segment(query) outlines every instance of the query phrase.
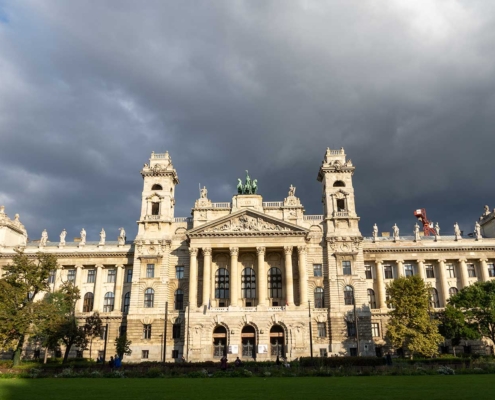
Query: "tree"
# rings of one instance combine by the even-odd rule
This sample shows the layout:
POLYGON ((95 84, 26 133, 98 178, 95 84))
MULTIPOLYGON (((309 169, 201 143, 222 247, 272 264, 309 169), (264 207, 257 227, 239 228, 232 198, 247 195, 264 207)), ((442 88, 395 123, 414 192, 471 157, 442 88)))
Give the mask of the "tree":
POLYGON ((53 347, 60 343, 65 344, 65 350, 63 363, 66 363, 72 346, 76 346, 82 349, 86 349, 88 341, 85 328, 84 326, 79 326, 75 315, 75 306, 77 301, 80 297, 80 291, 72 282, 67 282, 62 285, 60 290, 46 296, 46 302, 52 305, 57 310, 52 322, 46 327, 46 333, 49 338, 50 347, 53 347))
POLYGON ((400 278, 392 282, 386 289, 388 297, 387 303, 394 308, 388 313, 390 317, 387 326, 387 336, 395 348, 404 348, 409 350, 412 359, 415 354, 431 357, 438 354, 438 346, 444 340, 438 331, 438 321, 432 319, 429 312, 430 298, 429 284, 427 286, 422 278, 415 276, 400 278))
POLYGON ((450 339, 453 348, 454 356, 456 355, 455 350, 455 346, 458 346, 462 340, 475 339, 479 339, 481 336, 475 324, 466 321, 464 314, 461 310, 449 304, 448 304, 443 312, 439 316, 440 323, 439 328, 440 332, 446 339, 450 339))
POLYGON ((122 334, 124 335, 121 335, 115 339, 115 344, 116 352, 121 360, 122 359, 123 359, 124 354, 126 355, 130 355, 132 354, 132 350, 130 349, 131 341, 127 340, 126 334, 122 334))
POLYGON ((89 339, 90 343, 90 359, 92 359, 92 343, 94 338, 101 334, 102 328, 102 321, 100 317, 98 312, 94 312, 91 316, 87 317, 84 327, 86 334, 89 339))
POLYGON ((35 259, 32 259, 20 251, 13 257, 12 263, 3 268, 4 274, 0 282, 0 350, 14 350, 14 366, 18 365, 21 359, 22 349, 28 336, 35 334, 44 321, 52 311, 52 307, 46 307, 45 303, 37 301, 36 296, 41 293, 47 291, 49 287, 48 283, 50 272, 57 269, 57 260, 55 256, 38 252, 35 259))
POLYGON ((464 288, 449 299, 449 303, 461 311, 468 325, 472 324, 482 337, 489 338, 495 345, 495 280, 483 282, 478 282, 464 288))

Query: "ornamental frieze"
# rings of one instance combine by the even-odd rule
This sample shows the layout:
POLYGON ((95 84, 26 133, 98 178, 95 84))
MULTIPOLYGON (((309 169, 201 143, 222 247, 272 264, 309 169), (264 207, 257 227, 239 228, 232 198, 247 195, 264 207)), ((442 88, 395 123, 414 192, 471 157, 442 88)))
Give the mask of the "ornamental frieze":
POLYGON ((261 218, 257 218, 246 215, 243 215, 228 221, 220 225, 215 226, 204 230, 204 233, 233 232, 255 232, 276 231, 280 232, 287 231, 292 231, 289 228, 279 225, 271 223, 266 221, 261 218))

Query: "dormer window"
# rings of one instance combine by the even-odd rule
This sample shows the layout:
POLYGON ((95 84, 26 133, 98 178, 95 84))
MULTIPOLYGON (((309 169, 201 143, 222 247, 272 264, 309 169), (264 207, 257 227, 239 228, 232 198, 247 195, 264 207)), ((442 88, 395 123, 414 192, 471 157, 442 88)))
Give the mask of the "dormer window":
POLYGON ((158 184, 154 184, 152 187, 152 190, 156 190, 159 191, 163 190, 162 186, 158 184))

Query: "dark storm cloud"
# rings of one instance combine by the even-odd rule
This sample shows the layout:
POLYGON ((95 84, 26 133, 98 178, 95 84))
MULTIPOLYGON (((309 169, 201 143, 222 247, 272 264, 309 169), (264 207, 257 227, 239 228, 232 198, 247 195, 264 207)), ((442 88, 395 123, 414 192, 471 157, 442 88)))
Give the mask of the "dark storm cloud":
POLYGON ((259 181, 261 193, 266 201, 282 200, 290 183, 295 185, 308 214, 321 214, 321 189, 316 177, 326 147, 344 148, 357 167, 354 180, 362 233, 369 236, 373 222, 386 231, 397 221, 403 233, 412 231, 414 208, 425 207, 446 234, 457 220, 465 231, 470 231, 486 202, 494 208, 493 150, 495 146, 494 7, 487 1, 383 2, 348 0, 324 3, 317 1, 217 1, 213 2, 51 1, 0 3, 0 200, 11 216, 18 211, 32 238, 38 238, 45 227, 54 241, 64 227, 72 238, 85 226, 91 241, 104 226, 109 240, 122 225, 132 238, 139 212, 141 184, 139 171, 151 152, 170 151, 181 182, 177 190, 176 216, 187 216, 198 194, 198 183, 206 185, 213 201, 229 201, 246 169, 259 181))

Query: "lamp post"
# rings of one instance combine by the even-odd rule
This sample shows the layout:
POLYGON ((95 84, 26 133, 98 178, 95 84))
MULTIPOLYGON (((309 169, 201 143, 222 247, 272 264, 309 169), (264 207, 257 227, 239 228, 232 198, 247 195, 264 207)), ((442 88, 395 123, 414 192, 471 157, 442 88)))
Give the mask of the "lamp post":
POLYGON ((313 358, 313 343, 312 332, 311 313, 311 302, 312 301, 308 300, 309 319, 309 324, 310 342, 310 354, 312 360, 313 358))

